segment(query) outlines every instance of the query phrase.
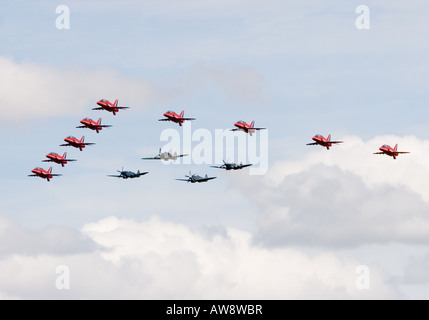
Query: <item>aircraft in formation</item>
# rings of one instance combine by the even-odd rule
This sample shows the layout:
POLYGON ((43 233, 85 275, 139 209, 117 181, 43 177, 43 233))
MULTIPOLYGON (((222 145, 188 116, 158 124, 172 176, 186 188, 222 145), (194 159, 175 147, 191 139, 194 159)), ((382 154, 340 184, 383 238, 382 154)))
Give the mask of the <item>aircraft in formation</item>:
POLYGON ((66 143, 67 144, 62 144, 59 146, 71 146, 77 148, 81 151, 86 147, 84 146, 93 145, 96 143, 88 143, 84 142, 85 137, 83 135, 82 138, 80 140, 73 136, 69 136, 64 139, 64 140, 66 143))
POLYGON ((376 152, 373 154, 384 154, 393 157, 393 159, 397 159, 395 158, 400 154, 406 154, 411 152, 397 151, 398 145, 397 143, 394 148, 393 148, 386 144, 384 144, 378 149, 382 152, 376 152))
POLYGON ((42 169, 44 168, 36 167, 30 172, 34 173, 27 176, 35 177, 39 177, 45 179, 49 182, 50 180, 51 179, 56 176, 61 176, 61 174, 56 174, 52 173, 52 167, 51 167, 47 170, 42 169))
POLYGON ((197 119, 193 118, 186 118, 184 117, 184 113, 183 109, 179 116, 175 111, 170 110, 162 114, 167 118, 160 119, 157 121, 171 121, 175 123, 178 123, 180 127, 184 121, 195 120, 197 119))
POLYGON ((91 109, 93 110, 105 110, 113 113, 113 115, 117 115, 115 114, 121 109, 128 109, 129 107, 118 106, 118 99, 116 99, 113 103, 108 100, 104 99, 102 99, 97 102, 97 105, 101 106, 99 107, 91 109))
POLYGON ((343 143, 343 141, 332 141, 331 139, 331 135, 329 134, 327 138, 319 134, 317 134, 311 139, 316 142, 306 144, 309 145, 320 145, 327 148, 328 151, 332 144, 336 144, 343 143))
POLYGON ((65 152, 61 157, 58 153, 52 152, 48 154, 45 156, 49 159, 47 160, 42 160, 42 162, 54 162, 61 165, 63 168, 64 166, 64 165, 71 161, 78 161, 74 159, 66 159, 66 157, 67 153, 65 152))
POLYGON ((161 152, 161 148, 160 147, 158 155, 151 157, 142 158, 140 159, 147 160, 162 160, 166 161, 170 160, 174 160, 174 161, 181 157, 187 156, 187 154, 182 154, 178 155, 177 152, 173 152, 175 153, 173 154, 169 152, 161 152))
POLYGON ((267 128, 262 128, 254 127, 254 121, 253 121, 249 124, 244 121, 241 121, 241 120, 237 122, 233 125, 237 128, 231 129, 231 131, 243 131, 250 134, 251 137, 255 131, 258 130, 262 130, 267 128))
MULTIPOLYGON (((128 109, 129 107, 118 106, 118 98, 112 103, 108 100, 102 99, 97 102, 98 107, 91 110, 105 110, 111 112, 115 115, 121 109, 128 109)), ((82 125, 75 128, 88 128, 99 133, 103 128, 112 127, 111 125, 102 125, 100 117, 97 122, 89 118, 85 118, 80 121, 82 125)), ((184 117, 184 111, 178 114, 170 110, 162 114, 166 117, 158 121, 170 121, 182 125, 184 121, 196 120, 194 118, 188 118, 184 117)), ((327 138, 319 134, 312 137, 313 142, 306 145, 319 145, 329 149, 334 144, 339 144, 344 141, 332 141, 330 133, 327 138)), ((244 121, 239 121, 233 124, 236 128, 229 130, 234 131, 243 131, 252 135, 255 131, 267 128, 254 127, 255 121, 253 121, 249 124, 244 121)), ((66 143, 59 146, 71 146, 77 148, 81 151, 88 145, 93 145, 96 143, 88 143, 84 142, 84 135, 80 140, 73 136, 69 136, 64 139, 66 143)), ((160 147, 158 155, 152 157, 140 158, 144 160, 175 160, 188 155, 166 152, 162 152, 160 147)), ((41 162, 54 162, 63 166, 70 161, 78 161, 75 159, 66 159, 66 152, 61 156, 57 153, 52 152, 46 155, 48 159, 41 162)), ((48 170, 38 167, 31 171, 31 176, 36 176, 50 181, 53 177, 62 175, 52 173, 52 166, 48 170)), ((379 148, 380 152, 376 152, 373 154, 384 154, 390 156, 394 159, 400 154, 411 153, 406 151, 397 151, 398 145, 393 148, 386 144, 379 148)), ((215 177, 208 177, 207 174, 203 177, 190 173, 184 176, 188 179, 175 179, 181 181, 185 181, 195 183, 205 182, 217 178, 215 177)), ((110 177, 114 177, 126 179, 133 178, 137 178, 149 172, 140 172, 139 170, 135 173, 131 171, 126 171, 122 170, 118 170, 119 175, 107 175, 110 177)), ((239 164, 223 161, 223 165, 210 167, 228 170, 238 170, 247 167, 252 166, 252 164, 239 164)))
POLYGON ((252 166, 252 164, 241 164, 243 163, 238 164, 231 162, 225 162, 223 159, 224 164, 220 166, 210 166, 213 168, 219 168, 227 170, 238 170, 247 167, 252 166))
POLYGON ((117 175, 107 175, 110 177, 115 177, 119 178, 128 179, 138 178, 143 175, 148 174, 148 172, 140 172, 138 169, 137 173, 130 171, 124 171, 122 167, 122 170, 116 170, 121 174, 117 175))
POLYGON ((218 177, 208 177, 207 173, 204 178, 196 174, 191 174, 191 172, 189 172, 189 176, 187 175, 184 176, 188 178, 186 179, 175 179, 179 181, 184 181, 194 183, 198 183, 205 182, 216 178, 218 177))
POLYGON ((75 128, 88 128, 92 130, 95 130, 98 134, 103 128, 112 127, 112 125, 102 125, 101 122, 102 118, 99 118, 97 122, 89 118, 85 118, 80 121, 80 122, 82 125, 83 126, 78 126, 75 128))

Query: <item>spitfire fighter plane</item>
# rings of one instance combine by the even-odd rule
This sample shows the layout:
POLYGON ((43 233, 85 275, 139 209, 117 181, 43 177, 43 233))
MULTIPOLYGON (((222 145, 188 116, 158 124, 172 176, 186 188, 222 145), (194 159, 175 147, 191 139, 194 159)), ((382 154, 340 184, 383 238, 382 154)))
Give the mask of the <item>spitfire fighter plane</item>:
POLYGON ((47 171, 42 168, 38 167, 31 171, 33 174, 27 176, 37 177, 44 178, 42 179, 47 179, 48 183, 54 176, 61 176, 61 174, 56 174, 52 173, 52 167, 50 167, 47 171))
POLYGON ((137 173, 135 173, 131 171, 124 171, 122 167, 122 170, 116 170, 121 174, 117 175, 107 175, 110 177, 114 177, 126 179, 130 178, 130 179, 134 178, 138 178, 143 175, 147 174, 149 172, 140 172, 138 169, 137 173))
POLYGON ((227 170, 237 170, 250 166, 252 166, 252 164, 244 164, 244 165, 241 163, 239 164, 222 161, 225 163, 223 165, 219 166, 210 166, 214 168, 219 168, 227 170))
POLYGON ((81 151, 88 145, 93 145, 96 143, 85 143, 84 141, 85 137, 83 136, 79 141, 76 137, 72 136, 68 136, 63 140, 67 143, 66 144, 62 144, 59 146, 71 146, 77 148, 81 151))
POLYGON ((74 159, 66 159, 67 152, 66 154, 66 152, 61 156, 57 153, 52 152, 48 154, 45 156, 49 159, 47 160, 42 160, 42 162, 54 162, 58 164, 61 164, 62 167, 64 167, 64 165, 71 161, 78 161, 74 159))
POLYGON ((161 152, 161 147, 159 150, 159 154, 153 157, 141 158, 144 160, 162 160, 166 161, 170 160, 174 160, 174 161, 181 157, 187 156, 187 154, 182 154, 178 155, 177 152, 173 152, 175 153, 173 154, 169 152, 161 152))
POLYGON ((101 122, 102 118, 99 118, 97 122, 89 118, 85 118, 80 121, 80 122, 82 125, 83 126, 78 126, 75 128, 88 128, 92 130, 94 130, 98 133, 103 129, 101 128, 112 127, 111 125, 102 125, 101 122))
POLYGON ((208 177, 207 174, 203 177, 200 176, 195 174, 191 174, 191 172, 189 172, 190 176, 186 175, 184 176, 188 178, 189 179, 177 179, 175 180, 181 181, 185 181, 193 183, 199 183, 208 181, 217 178, 215 177, 208 177))
POLYGON ((267 128, 262 128, 254 127, 254 123, 256 123, 253 121, 249 124, 248 124, 244 121, 239 121, 234 124, 234 125, 236 128, 230 130, 233 131, 243 131, 250 134, 252 136, 253 132, 254 134, 256 130, 262 130, 267 128))
POLYGON ((320 145, 327 148, 328 151, 332 145, 332 144, 336 144, 343 143, 343 141, 332 141, 331 139, 331 135, 329 134, 327 138, 326 138, 319 134, 317 134, 311 139, 316 142, 306 144, 309 145, 320 145))
POLYGON ((163 114, 166 118, 160 119, 158 120, 161 121, 171 121, 179 124, 179 126, 182 126, 182 124, 184 121, 191 120, 195 120, 195 118, 186 118, 184 117, 184 113, 183 109, 180 115, 179 115, 173 111, 170 110, 163 114))
POLYGON ((410 153, 410 152, 397 151, 398 145, 397 143, 394 148, 393 148, 386 144, 384 144, 378 149, 382 152, 376 152, 373 154, 385 154, 389 156, 393 157, 393 159, 397 159, 396 158, 399 154, 403 154, 410 153))
POLYGON ((129 107, 118 106, 118 99, 116 99, 113 103, 108 100, 104 99, 102 99, 97 102, 97 105, 101 106, 99 107, 91 109, 93 110, 105 110, 113 113, 113 115, 117 115, 115 114, 121 109, 128 109, 129 107))

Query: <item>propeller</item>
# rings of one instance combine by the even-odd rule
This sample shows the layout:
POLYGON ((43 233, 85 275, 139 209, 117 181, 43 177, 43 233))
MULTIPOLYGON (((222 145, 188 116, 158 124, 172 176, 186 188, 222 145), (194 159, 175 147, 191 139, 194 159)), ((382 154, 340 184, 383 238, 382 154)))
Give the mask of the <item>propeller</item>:
POLYGON ((194 181, 193 176, 190 170, 189 172, 189 176, 187 175, 184 176, 189 178, 187 182, 194 181))

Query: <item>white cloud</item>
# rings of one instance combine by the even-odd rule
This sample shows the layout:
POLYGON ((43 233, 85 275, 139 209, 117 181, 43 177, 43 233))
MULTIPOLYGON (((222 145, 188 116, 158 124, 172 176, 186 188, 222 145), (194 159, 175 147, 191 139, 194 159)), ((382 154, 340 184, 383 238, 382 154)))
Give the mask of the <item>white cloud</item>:
POLYGON ((21 254, 26 255, 49 254, 67 254, 81 252, 88 252, 93 250, 97 247, 95 243, 81 234, 75 229, 58 226, 50 226, 37 231, 32 231, 24 229, 18 224, 11 220, 0 217, 0 238, 7 240, 0 241, 0 255, 21 254), (13 241, 8 241, 7 239, 13 239, 13 241))
POLYGON ((366 142, 357 137, 344 137, 344 144, 335 146, 329 151, 318 146, 308 148, 319 148, 310 152, 300 161, 280 161, 273 165, 265 177, 245 177, 235 182, 238 187, 245 192, 258 209, 260 216, 259 242, 272 245, 299 244, 318 246, 346 247, 369 244, 395 242, 410 243, 426 243, 429 239, 429 217, 426 213, 429 209, 429 185, 424 177, 429 175, 429 166, 426 161, 429 154, 429 142, 410 137, 382 136, 366 142), (372 155, 384 143, 394 144, 399 142, 399 150, 411 151, 410 154, 401 155, 395 160, 384 155, 372 155))
MULTIPOLYGON (((390 298, 398 297, 397 290, 386 282, 386 276, 377 268, 371 269, 371 290, 359 290, 356 286, 358 260, 337 258, 332 252, 322 252, 311 256, 294 249, 269 249, 252 244, 252 237, 250 233, 227 227, 226 237, 218 234, 209 239, 191 231, 187 227, 154 218, 142 223, 111 217, 84 226, 81 231, 104 249, 96 249, 91 253, 81 253, 62 255, 7 255, 0 259, 0 286, 4 297, 30 298, 107 299, 291 299, 329 299, 390 298), (70 290, 59 290, 54 286, 58 275, 55 271, 58 265, 66 265, 70 271, 70 290)), ((9 241, 15 240, 10 236, 9 241)))
POLYGON ((69 66, 61 69, 39 65, 28 61, 17 63, 12 60, 0 56, 0 68, 2 72, 0 76, 0 118, 3 124, 11 123, 18 124, 22 121, 38 119, 50 116, 73 115, 81 115, 90 107, 96 107, 95 102, 102 98, 113 100, 119 99, 119 103, 130 103, 132 108, 145 108, 156 94, 156 90, 148 81, 141 79, 132 80, 126 78, 114 71, 106 68, 104 69, 88 70, 80 67, 76 68, 69 66))
POLYGON ((280 161, 273 165, 268 175, 271 183, 279 183, 287 176, 291 174, 303 172, 317 164, 323 164, 327 166, 338 166, 341 170, 355 174, 361 178, 369 188, 382 184, 388 184, 392 186, 402 186, 408 188, 413 191, 422 196, 425 201, 429 201, 429 180, 421 178, 429 173, 429 164, 426 160, 429 155, 429 140, 422 140, 412 136, 408 136, 400 137, 392 135, 378 136, 368 141, 364 141, 358 136, 332 137, 339 140, 344 140, 343 144, 334 146, 327 152, 319 146, 309 146, 309 148, 317 148, 307 154, 302 160, 293 162, 285 161, 280 161), (383 155, 375 155, 372 153, 380 151, 377 149, 384 144, 388 144, 393 146, 398 143, 398 151, 408 151, 411 153, 400 155, 395 161, 390 157, 383 155))

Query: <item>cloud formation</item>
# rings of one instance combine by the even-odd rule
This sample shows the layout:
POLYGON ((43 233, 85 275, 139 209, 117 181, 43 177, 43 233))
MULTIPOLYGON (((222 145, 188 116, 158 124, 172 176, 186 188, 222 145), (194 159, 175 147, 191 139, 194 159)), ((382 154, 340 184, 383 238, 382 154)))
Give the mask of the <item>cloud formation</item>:
POLYGON ((299 244, 318 246, 351 247, 370 244, 396 242, 407 243, 420 243, 429 241, 429 197, 427 179, 421 178, 429 175, 429 166, 425 160, 429 154, 429 142, 420 140, 414 137, 400 137, 388 136, 378 137, 366 142, 357 137, 344 137, 345 144, 334 147, 328 151, 318 146, 319 150, 309 152, 301 161, 279 161, 272 166, 265 177, 253 177, 235 181, 237 187, 241 188, 259 209, 260 219, 259 242, 272 245, 299 244), (399 144, 399 149, 411 151, 410 155, 400 155, 396 161, 386 155, 372 155, 384 143, 399 144))
POLYGON ((79 67, 74 69, 71 65, 62 69, 40 65, 27 61, 18 63, 10 59, 0 56, 0 68, 2 72, 0 76, 0 118, 3 125, 11 122, 15 124, 21 121, 38 119, 49 116, 58 116, 82 114, 89 107, 96 106, 95 102, 102 98, 111 99, 118 99, 133 104, 133 107, 140 108, 146 107, 156 93, 155 87, 144 79, 129 79, 108 68, 101 68, 94 70, 90 70, 79 67))
MULTIPOLYGON (((356 286, 358 261, 350 259, 340 259, 328 251, 310 255, 290 248, 270 249, 252 244, 252 237, 250 233, 227 227, 226 234, 215 234, 209 237, 190 231, 186 226, 161 220, 155 217, 143 222, 121 219, 112 216, 83 226, 82 234, 101 246, 91 252, 77 252, 63 255, 53 254, 7 254, 0 261, 0 297, 27 299, 35 298, 102 299, 301 299, 327 299, 396 297, 398 293, 386 281, 385 276, 379 269, 371 269, 373 290, 361 290, 356 286), (60 275, 55 273, 58 266, 66 266, 70 272, 70 289, 59 290, 55 284, 60 275)), ((1 240, 15 241, 15 237, 9 233, 9 238, 1 240)))

